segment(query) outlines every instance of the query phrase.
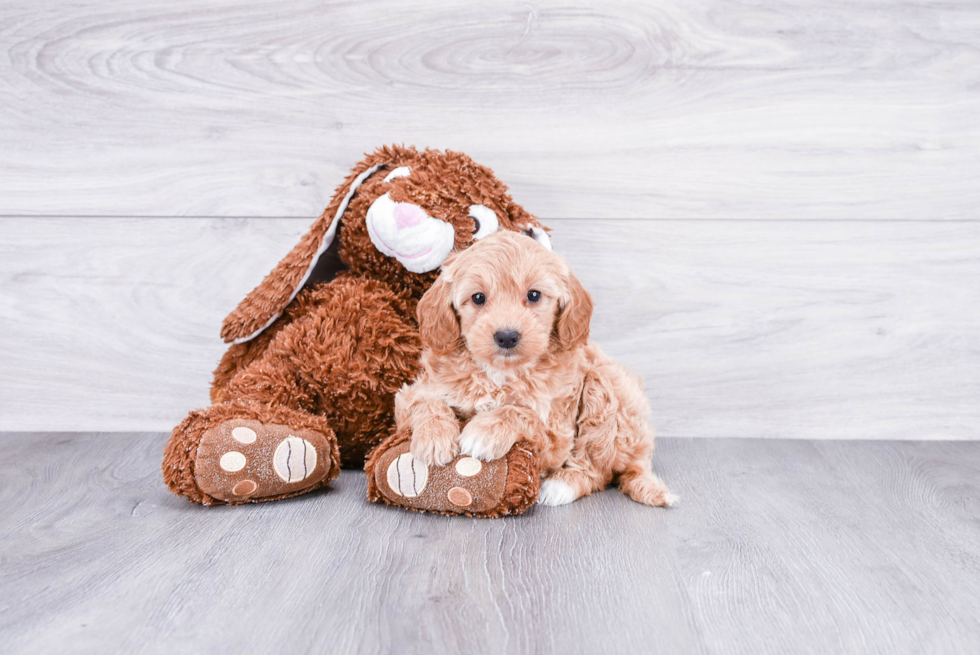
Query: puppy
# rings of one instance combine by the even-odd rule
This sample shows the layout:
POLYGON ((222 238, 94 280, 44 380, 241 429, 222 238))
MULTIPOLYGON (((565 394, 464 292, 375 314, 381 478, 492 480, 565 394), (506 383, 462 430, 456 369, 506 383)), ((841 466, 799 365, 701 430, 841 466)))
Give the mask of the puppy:
POLYGON ((487 461, 504 456, 519 439, 530 440, 540 457, 543 478, 538 503, 558 506, 603 489, 614 480, 631 499, 652 506, 669 506, 677 499, 650 469, 655 437, 648 423, 649 407, 640 380, 624 367, 608 358, 588 337, 593 301, 561 257, 520 233, 500 232, 489 236, 447 260, 437 280, 418 305, 423 371, 415 383, 401 389, 394 400, 397 428, 411 432, 411 454, 428 465, 445 465, 460 453, 487 461))

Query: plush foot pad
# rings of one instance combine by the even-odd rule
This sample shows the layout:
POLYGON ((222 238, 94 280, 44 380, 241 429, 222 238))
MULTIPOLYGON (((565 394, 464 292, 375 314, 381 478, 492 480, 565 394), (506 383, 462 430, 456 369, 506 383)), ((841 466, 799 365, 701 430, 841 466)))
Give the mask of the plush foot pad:
POLYGON ((331 467, 329 442, 321 433, 310 430, 295 430, 284 425, 266 424, 254 420, 237 419, 224 422, 204 433, 199 445, 194 470, 195 480, 201 490, 214 498, 233 503, 260 500, 291 495, 314 486, 323 480, 331 467))
POLYGON ((521 513, 536 497, 538 485, 538 474, 531 451, 523 443, 516 446, 505 457, 488 462, 461 455, 445 466, 426 466, 411 455, 408 440, 381 453, 374 464, 371 485, 386 503, 422 511, 479 516, 496 516, 521 513))

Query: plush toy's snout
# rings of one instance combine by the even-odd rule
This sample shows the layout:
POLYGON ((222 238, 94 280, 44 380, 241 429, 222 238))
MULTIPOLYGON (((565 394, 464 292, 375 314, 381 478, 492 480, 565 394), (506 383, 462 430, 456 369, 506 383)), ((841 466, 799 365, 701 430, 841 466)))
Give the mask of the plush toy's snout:
POLYGON ((425 220, 429 218, 425 211, 416 205, 404 202, 400 202, 395 204, 394 215, 396 225, 399 230, 415 227, 425 220))
POLYGON ((397 260, 410 272, 422 273, 434 270, 440 266, 452 250, 455 242, 455 231, 450 224, 430 216, 421 206, 405 202, 394 202, 386 192, 373 202, 366 216, 366 224, 371 241, 379 251, 397 260))

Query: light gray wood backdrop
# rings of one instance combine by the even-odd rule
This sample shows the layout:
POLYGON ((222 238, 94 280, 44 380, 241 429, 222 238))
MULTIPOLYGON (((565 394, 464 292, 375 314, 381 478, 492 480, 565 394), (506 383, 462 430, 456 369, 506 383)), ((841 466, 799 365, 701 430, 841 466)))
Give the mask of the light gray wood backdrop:
POLYGON ((0 19, 0 430, 169 430, 190 408, 206 404, 210 371, 224 348, 217 336, 220 321, 291 247, 362 152, 391 141, 466 151, 510 184, 516 199, 555 228, 555 241, 597 298, 596 340, 645 376, 661 436, 936 439, 976 438, 980 397, 980 5, 966 0, 929 5, 884 1, 832 4, 816 0, 473 3, 424 0, 336 2, 161 1, 67 2, 4 2, 0 19))

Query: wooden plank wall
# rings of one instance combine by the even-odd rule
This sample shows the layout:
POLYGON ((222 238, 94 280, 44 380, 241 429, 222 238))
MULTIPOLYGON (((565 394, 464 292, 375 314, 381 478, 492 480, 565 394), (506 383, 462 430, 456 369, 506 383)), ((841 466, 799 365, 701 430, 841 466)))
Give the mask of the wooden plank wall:
POLYGON ((834 4, 815 0, 453 3, 428 0, 338 2, 202 1, 18 2, 0 6, 0 430, 169 430, 189 409, 206 403, 210 372, 224 348, 217 336, 220 321, 292 246, 361 153, 390 141, 466 151, 509 183, 516 199, 555 229, 555 241, 597 298, 594 337, 645 377, 661 436, 949 439, 976 438, 980 404, 980 5, 965 0, 926 5, 887 0, 834 4))

